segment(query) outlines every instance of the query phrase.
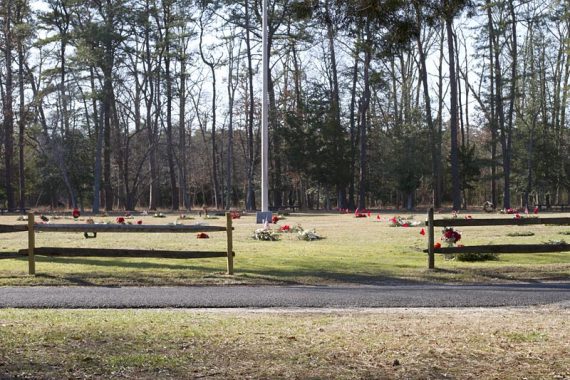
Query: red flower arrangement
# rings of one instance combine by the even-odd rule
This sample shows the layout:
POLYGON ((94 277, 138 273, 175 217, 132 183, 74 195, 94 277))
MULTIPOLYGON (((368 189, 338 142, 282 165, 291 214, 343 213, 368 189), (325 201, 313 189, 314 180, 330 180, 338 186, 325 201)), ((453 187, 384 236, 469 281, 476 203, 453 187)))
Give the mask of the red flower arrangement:
POLYGON ((450 228, 444 228, 443 232, 442 230, 442 235, 441 240, 447 244, 451 247, 452 246, 460 240, 461 240, 461 234, 460 232, 453 229, 454 228, 448 227, 450 228))
POLYGON ((273 224, 277 224, 277 223, 280 219, 281 218, 277 215, 273 215, 272 218, 272 222, 273 224))
POLYGON ((80 211, 76 208, 74 208, 72 212, 72 215, 74 219, 76 219, 80 217, 80 211))
POLYGON ((125 218, 123 217, 117 217, 116 219, 116 223, 119 224, 125 224, 125 218))
POLYGON ((231 220, 232 219, 240 219, 241 215, 239 211, 230 211, 231 220))
POLYGON ((291 227, 288 225, 284 225, 279 228, 279 232, 289 232, 291 231, 291 227))
POLYGON ((354 215, 357 218, 364 218, 368 216, 370 216, 370 211, 366 209, 363 209, 361 210, 357 208, 354 215))
POLYGON ((141 220, 139 220, 135 223, 137 223, 137 225, 142 225, 143 221, 141 220))
POLYGON ((199 233, 197 235, 198 240, 199 239, 208 239, 209 237, 209 235, 203 232, 199 233))

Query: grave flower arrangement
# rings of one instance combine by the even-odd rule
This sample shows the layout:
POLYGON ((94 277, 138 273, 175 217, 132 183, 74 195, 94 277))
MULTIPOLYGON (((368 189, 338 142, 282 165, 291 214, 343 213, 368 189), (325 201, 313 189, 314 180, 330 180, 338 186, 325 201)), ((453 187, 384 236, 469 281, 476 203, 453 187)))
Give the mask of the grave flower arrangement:
POLYGON ((357 218, 361 218, 370 217, 372 212, 366 209, 358 209, 358 207, 355 211, 354 216, 357 218))
POLYGON ((267 223, 265 223, 263 227, 255 230, 252 236, 252 238, 256 240, 267 241, 278 241, 280 238, 279 233, 273 230, 269 227, 267 223))
POLYGON ((300 229, 298 232, 298 239, 306 241, 320 240, 323 238, 316 231, 315 229, 311 230, 306 230, 300 229))
POLYGON ((282 233, 293 233, 301 231, 303 231, 303 228, 299 225, 293 226, 285 224, 286 225, 281 226, 278 231, 282 233))
POLYGON ((461 234, 459 231, 455 230, 451 227, 447 227, 442 230, 442 235, 441 240, 445 243, 450 247, 451 247, 455 244, 460 240, 461 240, 461 234))
POLYGON ((417 226, 421 224, 421 222, 419 221, 415 221, 411 219, 405 219, 399 216, 395 216, 388 220, 389 222, 389 226, 392 227, 408 227, 417 226))

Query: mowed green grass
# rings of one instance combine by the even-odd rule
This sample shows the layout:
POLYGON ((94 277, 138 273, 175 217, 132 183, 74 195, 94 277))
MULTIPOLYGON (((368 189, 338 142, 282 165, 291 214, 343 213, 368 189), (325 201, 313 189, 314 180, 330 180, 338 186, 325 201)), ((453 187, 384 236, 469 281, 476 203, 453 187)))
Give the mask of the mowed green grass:
POLYGON ((402 309, 309 311, 261 310, 30 310, 0 309, 0 378, 53 379, 110 378, 143 379, 377 379, 567 379, 570 375, 570 311, 558 308, 501 308, 497 309, 402 309))
MULTIPOLYGON (((425 214, 382 213, 378 221, 376 212, 369 218, 356 218, 351 214, 323 213, 299 213, 286 216, 274 228, 286 224, 293 226, 298 224, 307 229, 315 229, 325 239, 311 242, 298 240, 296 235, 283 233, 279 242, 256 241, 251 238, 253 231, 261 226, 256 224, 254 213, 234 220, 235 276, 226 276, 226 262, 224 258, 202 259, 85 258, 53 258, 37 256, 36 276, 27 276, 27 259, 0 259, 0 285, 163 285, 168 286, 200 284, 366 284, 402 281, 425 282, 488 282, 570 280, 570 252, 543 254, 521 254, 501 255, 499 261, 472 263, 445 260, 439 254, 436 258, 437 271, 427 271, 427 256, 422 251, 427 246, 427 237, 420 235, 421 227, 389 227, 388 219, 395 215, 424 222, 425 214)), ((43 233, 36 234, 36 246, 127 248, 178 250, 226 250, 225 232, 210 233, 210 239, 197 239, 195 234, 100 233, 96 239, 85 239, 81 233, 43 233)), ((570 226, 540 226, 462 227, 462 244, 537 243, 570 239, 570 226), (534 231, 534 236, 508 237, 509 233, 534 231)), ((0 234, 0 254, 27 248, 27 233, 0 234)), ((174 223, 178 216, 172 215, 162 218, 135 215, 134 221, 142 219, 144 224, 161 224, 174 223)), ((180 220, 184 224, 206 223, 212 225, 224 225, 226 218, 204 219, 197 216, 193 219, 180 220)), ((0 224, 26 223, 17 221, 15 216, 1 216, 0 224)), ((510 216, 470 213, 475 218, 504 217, 510 216)), ((114 221, 114 217, 95 217, 95 222, 114 221)), ((69 218, 56 221, 63 223, 74 223, 69 218)), ((542 216, 560 216, 564 214, 543 214, 542 216)), ((436 218, 451 217, 448 213, 436 218)))

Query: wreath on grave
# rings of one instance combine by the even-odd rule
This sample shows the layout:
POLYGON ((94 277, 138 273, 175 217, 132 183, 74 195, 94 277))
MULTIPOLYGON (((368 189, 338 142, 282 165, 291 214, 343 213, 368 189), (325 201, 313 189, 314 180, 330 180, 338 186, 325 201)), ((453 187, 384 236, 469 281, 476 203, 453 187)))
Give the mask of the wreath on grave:
POLYGON ((483 209, 486 213, 490 213, 495 211, 495 207, 493 203, 489 201, 486 201, 483 205, 483 209))

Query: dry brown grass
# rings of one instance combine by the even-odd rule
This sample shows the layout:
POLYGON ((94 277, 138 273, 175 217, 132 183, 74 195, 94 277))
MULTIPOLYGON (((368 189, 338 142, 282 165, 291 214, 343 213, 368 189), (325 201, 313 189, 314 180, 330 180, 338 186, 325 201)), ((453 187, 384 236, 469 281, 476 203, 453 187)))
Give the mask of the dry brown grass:
POLYGON ((570 379, 570 309, 550 308, 335 310, 330 311, 284 310, 203 310, 136 310, 132 311, 0 310, 0 373, 9 378, 110 378, 145 379, 166 378, 185 379, 202 378, 225 379, 438 379, 445 378, 468 379, 570 379))

